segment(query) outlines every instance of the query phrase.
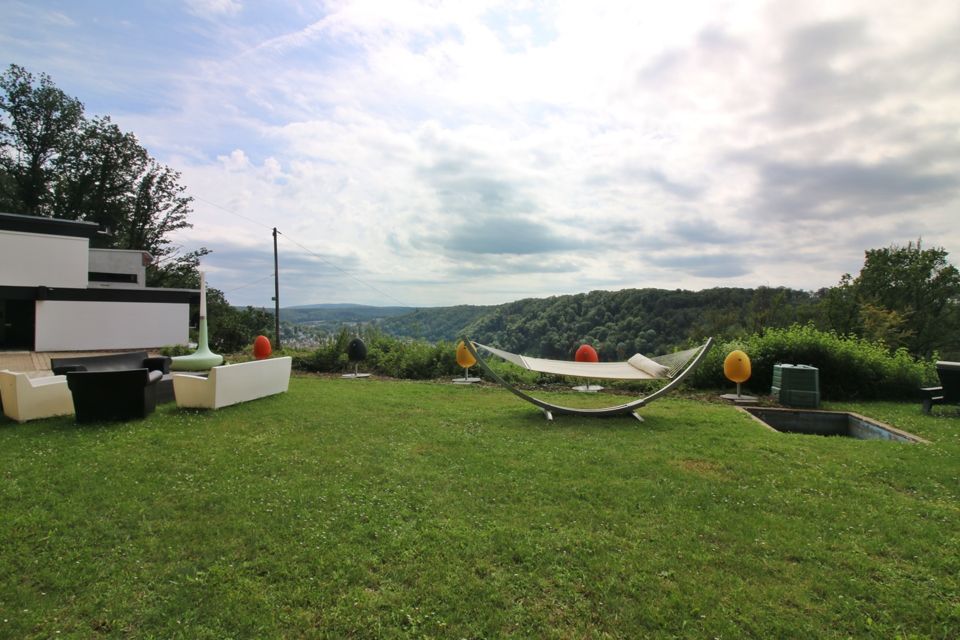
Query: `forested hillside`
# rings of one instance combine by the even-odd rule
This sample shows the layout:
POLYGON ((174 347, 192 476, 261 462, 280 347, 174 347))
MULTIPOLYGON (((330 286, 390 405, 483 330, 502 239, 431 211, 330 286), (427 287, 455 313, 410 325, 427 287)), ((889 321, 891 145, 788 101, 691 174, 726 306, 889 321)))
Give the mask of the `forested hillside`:
POLYGON ((710 335, 726 337, 751 333, 773 326, 780 327, 813 318, 817 295, 797 290, 764 288, 756 289, 724 288, 698 291, 647 289, 640 290, 602 291, 537 299, 526 299, 495 306, 460 306, 416 309, 412 311, 397 307, 365 307, 357 305, 318 305, 311 307, 282 309, 281 316, 286 321, 333 331, 346 324, 374 325, 388 335, 431 341, 454 341, 465 335, 476 341, 531 355, 568 359, 580 344, 588 342, 596 347, 604 359, 628 357, 637 352, 657 354, 710 335))
POLYGON ((454 341, 465 335, 470 339, 518 353, 568 360, 580 344, 591 343, 604 360, 624 359, 638 352, 655 356, 696 343, 709 336, 724 340, 764 335, 767 329, 810 323, 818 330, 842 336, 854 336, 893 351, 901 348, 920 358, 960 359, 960 272, 948 262, 946 250, 910 244, 866 251, 864 267, 856 278, 844 273, 837 286, 809 292, 785 288, 717 288, 698 291, 649 289, 603 291, 518 301, 496 306, 463 306, 421 309, 389 318, 381 311, 367 311, 367 318, 351 317, 350 322, 361 322, 394 336, 431 341, 454 341))
POLYGON ((485 306, 460 305, 451 307, 431 308, 424 308, 405 315, 385 319, 379 323, 379 327, 385 332, 395 336, 424 339, 432 342, 442 340, 454 341, 462 335, 464 328, 496 310, 499 307, 485 306))
POLYGON ((865 251, 863 267, 858 275, 842 274, 837 286, 809 292, 785 288, 717 288, 698 291, 643 289, 607 291, 517 301, 483 310, 473 307, 423 310, 385 322, 384 329, 404 325, 404 335, 435 340, 453 340, 465 334, 473 340, 520 353, 553 358, 571 358, 578 345, 590 342, 605 360, 622 359, 637 352, 655 355, 698 342, 710 335, 724 340, 763 335, 768 329, 810 324, 820 331, 859 338, 893 352, 902 348, 916 358, 960 359, 960 271, 950 263, 943 247, 924 248, 919 241, 865 251))
POLYGON ((387 307, 370 306, 351 304, 320 304, 314 305, 282 308, 279 313, 282 320, 296 324, 302 324, 315 326, 329 330, 336 330, 340 325, 373 322, 396 316, 410 313, 414 309, 399 306, 387 307))
POLYGON ((604 360, 623 359, 637 352, 656 355, 711 335, 720 336, 742 335, 773 326, 784 326, 812 319, 817 296, 806 292, 782 288, 739 289, 723 288, 698 291, 647 289, 630 289, 613 292, 601 291, 542 299, 527 299, 499 306, 464 329, 471 339, 519 353, 569 359, 579 344, 587 342, 593 345, 604 360))
MULTIPOLYGON (((623 359, 637 352, 656 355, 710 336, 725 338, 761 333, 765 329, 812 321, 829 330, 826 303, 838 306, 827 289, 815 294, 798 290, 765 287, 760 289, 720 288, 699 291, 648 289, 601 291, 544 298, 531 298, 494 306, 465 305, 414 309, 343 304, 325 304, 280 309, 286 341, 301 342, 303 330, 322 339, 345 327, 353 333, 359 327, 373 328, 391 336, 433 342, 458 340, 465 335, 478 342, 529 355, 566 359, 584 342, 594 345, 604 360, 623 359)), ((262 311, 272 317, 271 309, 262 311)))

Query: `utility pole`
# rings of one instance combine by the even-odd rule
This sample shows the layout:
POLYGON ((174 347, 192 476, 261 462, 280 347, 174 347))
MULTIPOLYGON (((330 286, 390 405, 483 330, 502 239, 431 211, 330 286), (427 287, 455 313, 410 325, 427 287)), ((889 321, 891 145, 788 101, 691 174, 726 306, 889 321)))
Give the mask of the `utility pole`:
POLYGON ((275 348, 281 349, 280 324, 279 280, 277 238, 278 232, 276 227, 273 227, 273 233, 274 262, 275 288, 275 294, 273 298, 275 302, 275 348))

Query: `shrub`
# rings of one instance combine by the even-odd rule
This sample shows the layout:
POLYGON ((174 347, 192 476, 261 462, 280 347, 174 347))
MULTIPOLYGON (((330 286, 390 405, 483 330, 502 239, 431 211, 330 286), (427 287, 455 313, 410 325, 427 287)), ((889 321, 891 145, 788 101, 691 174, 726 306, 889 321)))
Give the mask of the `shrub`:
POLYGON ((886 399, 905 399, 915 397, 919 388, 935 378, 934 361, 916 361, 903 349, 892 352, 881 343, 821 331, 810 325, 795 325, 784 329, 769 329, 762 335, 755 334, 744 338, 715 345, 704 361, 691 377, 691 385, 700 388, 723 388, 732 385, 723 375, 723 361, 730 350, 741 349, 751 358, 752 376, 743 386, 757 394, 770 394, 774 364, 807 364, 818 368, 821 398, 828 400, 886 399))
MULTIPOLYGON (((918 388, 936 380, 933 361, 916 361, 903 349, 891 353, 883 344, 821 331, 810 325, 794 325, 785 329, 769 329, 765 333, 716 344, 689 380, 692 387, 704 389, 728 388, 733 384, 724 378, 722 363, 727 354, 734 349, 744 350, 751 359, 752 376, 744 385, 745 389, 758 394, 769 394, 775 364, 807 364, 818 368, 821 397, 826 400, 903 399, 914 398, 918 388)), ((433 344, 422 341, 401 339, 368 329, 363 337, 368 349, 367 359, 362 366, 364 370, 391 377, 411 379, 431 379, 460 376, 463 372, 456 362, 454 343, 443 341, 433 344)), ((344 372, 349 366, 346 349, 353 334, 345 328, 312 353, 294 354, 294 367, 299 370, 333 373, 344 372)), ((557 383, 555 377, 528 371, 491 356, 486 362, 499 375, 512 384, 529 385, 557 383)), ((613 383, 614 387, 635 391, 631 383, 613 383)), ((648 386, 642 386, 644 393, 652 389, 648 386)), ((479 366, 471 371, 480 375, 479 366)))
MULTIPOLYGON (((383 333, 373 328, 368 328, 362 336, 367 346, 367 357, 362 366, 363 370, 391 377, 410 379, 431 379, 462 376, 464 370, 456 363, 456 344, 444 340, 434 344, 423 341, 398 338, 383 333)), ((336 373, 348 370, 349 364, 346 353, 347 345, 354 334, 344 329, 314 351, 293 353, 293 368, 302 371, 336 373)), ((517 367, 492 356, 486 360, 488 365, 509 383, 528 385, 542 384, 550 381, 549 377, 517 367)), ((471 368, 471 375, 484 376, 479 366, 471 368)))
POLYGON ((300 370, 315 372, 333 372, 343 370, 348 363, 346 352, 347 345, 351 337, 350 333, 345 328, 327 342, 309 354, 294 358, 293 366, 300 370))
POLYGON ((173 357, 188 355, 194 352, 194 349, 186 345, 173 344, 164 346, 159 349, 160 354, 164 356, 173 357))
POLYGON ((381 334, 372 337, 368 345, 368 366, 381 374, 398 378, 417 379, 429 379, 455 374, 458 370, 455 359, 455 347, 448 342, 442 341, 434 345, 419 340, 404 341, 381 334))
MULTIPOLYGON (((455 358, 455 346, 445 340, 433 345, 424 341, 404 340, 389 336, 373 329, 368 329, 363 337, 367 347, 367 357, 362 366, 364 370, 387 376, 410 379, 431 379, 461 373, 455 358)), ((294 367, 300 370, 333 373, 346 370, 350 364, 346 352, 348 343, 354 334, 344 328, 326 343, 311 353, 295 358, 294 367)))
MULTIPOLYGON (((496 357, 484 357, 484 361, 497 375, 510 384, 531 386, 541 384, 550 384, 557 378, 554 376, 549 376, 519 367, 513 364, 496 357)), ((478 375, 482 375, 479 365, 472 371, 476 371, 478 375)))

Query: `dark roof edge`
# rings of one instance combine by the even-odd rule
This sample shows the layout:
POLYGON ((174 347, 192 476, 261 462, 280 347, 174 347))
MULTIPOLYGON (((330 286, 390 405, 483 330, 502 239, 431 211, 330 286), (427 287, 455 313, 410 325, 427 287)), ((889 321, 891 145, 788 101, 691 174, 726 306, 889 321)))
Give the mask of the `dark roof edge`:
POLYGON ((99 229, 98 225, 92 222, 68 220, 41 216, 14 214, 0 212, 0 230, 51 235, 88 238, 92 239, 98 235, 99 229))
POLYGON ((118 302, 151 303, 199 303, 200 295, 199 290, 183 289, 164 289, 158 288, 126 289, 92 288, 84 289, 40 286, 32 287, 0 286, 0 299, 68 301, 118 302))

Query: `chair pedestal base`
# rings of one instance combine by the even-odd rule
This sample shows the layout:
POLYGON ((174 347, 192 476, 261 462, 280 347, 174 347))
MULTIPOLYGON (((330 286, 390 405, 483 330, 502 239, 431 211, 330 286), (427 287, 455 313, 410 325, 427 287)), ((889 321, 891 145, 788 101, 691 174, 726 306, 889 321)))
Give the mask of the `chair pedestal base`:
POLYGON ((597 385, 588 384, 586 385, 576 386, 572 388, 574 390, 578 392, 585 393, 596 393, 603 390, 604 387, 597 385))
POLYGON ((719 397, 724 400, 731 402, 737 405, 754 405, 758 403, 758 398, 753 396, 737 394, 731 394, 724 394, 719 397))

